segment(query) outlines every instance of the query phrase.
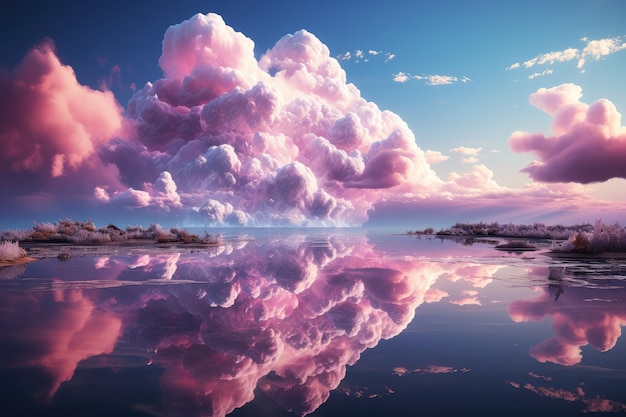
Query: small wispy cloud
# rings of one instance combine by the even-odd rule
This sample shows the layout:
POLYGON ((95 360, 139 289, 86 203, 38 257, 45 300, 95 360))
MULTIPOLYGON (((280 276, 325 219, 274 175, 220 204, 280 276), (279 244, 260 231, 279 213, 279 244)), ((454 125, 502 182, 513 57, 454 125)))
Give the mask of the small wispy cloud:
POLYGON ((449 156, 445 155, 438 151, 427 150, 424 152, 426 160, 431 165, 440 163, 449 159, 449 156))
MULTIPOLYGON (((626 49, 626 42, 622 42, 622 37, 607 38, 595 40, 589 40, 589 38, 584 37, 579 40, 587 44, 581 49, 570 47, 566 49, 558 51, 553 51, 538 55, 521 63, 517 61, 504 69, 509 70, 513 70, 522 67, 529 69, 537 65, 550 65, 577 60, 577 68, 582 69, 587 60, 599 60, 607 56, 620 51, 626 49)), ((531 79, 541 75, 547 75, 543 73, 535 73, 531 79)))
POLYGON ((541 72, 536 72, 528 76, 528 79, 533 79, 542 76, 549 75, 553 73, 553 71, 552 69, 548 69, 541 72))
POLYGON ((447 75, 434 74, 430 75, 423 74, 417 75, 413 75, 406 72, 401 71, 393 75, 393 79, 395 82, 404 83, 412 79, 417 80, 421 80, 425 82, 425 84, 431 86, 448 85, 460 82, 466 83, 472 80, 468 77, 464 76, 460 77, 447 75))
POLYGON ((455 153, 465 156, 461 158, 461 162, 469 164, 476 164, 479 160, 478 156, 482 149, 481 147, 477 148, 472 148, 462 146, 454 148, 449 151, 455 153))
POLYGON ((399 72, 396 74, 394 74, 394 78, 393 79, 394 81, 399 83, 403 83, 407 82, 410 78, 413 78, 408 74, 403 72, 399 72))
POLYGON ((389 52, 385 52, 377 50, 370 49, 366 51, 361 49, 357 49, 353 51, 347 51, 343 53, 336 56, 339 61, 349 61, 357 63, 364 62, 368 62, 373 59, 383 59, 384 57, 384 62, 388 62, 395 58, 395 54, 389 52))
POLYGON ((526 61, 522 64, 526 68, 530 68, 536 65, 553 64, 559 62, 565 62, 570 61, 578 57, 579 50, 574 48, 569 48, 562 51, 555 51, 543 54, 526 61))
POLYGON ((593 58, 594 60, 598 60, 605 56, 609 55, 622 50, 626 49, 626 42, 622 42, 620 38, 607 38, 605 39, 588 41, 587 45, 583 50, 577 65, 577 68, 582 68, 585 63, 587 58, 593 58))
POLYGON ((352 53, 348 51, 342 54, 338 55, 337 56, 336 58, 341 61, 350 60, 352 57, 352 53))
POLYGON ((461 146, 460 147, 456 147, 451 149, 450 152, 457 153, 464 155, 471 156, 478 156, 478 155, 482 149, 482 147, 476 148, 472 148, 461 146))
POLYGON ((510 70, 518 68, 521 66, 519 62, 517 62, 513 64, 508 67, 504 68, 507 70, 510 70))

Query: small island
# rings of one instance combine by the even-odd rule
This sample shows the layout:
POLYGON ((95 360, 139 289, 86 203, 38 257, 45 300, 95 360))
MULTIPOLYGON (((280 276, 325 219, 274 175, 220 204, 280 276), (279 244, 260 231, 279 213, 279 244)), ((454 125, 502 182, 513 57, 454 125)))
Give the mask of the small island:
POLYGON ((571 226, 555 225, 547 225, 540 223, 535 223, 531 225, 524 225, 492 223, 458 223, 448 228, 435 232, 433 228, 406 232, 410 235, 432 235, 440 237, 484 238, 509 240, 496 244, 495 248, 501 250, 513 250, 520 251, 538 249, 531 241, 551 240, 551 253, 560 254, 589 254, 594 255, 610 253, 626 253, 626 228, 617 223, 611 224, 606 224, 601 220, 597 220, 593 225, 589 223, 571 226))
POLYGON ((32 261, 38 258, 29 254, 20 244, 28 248, 59 245, 59 252, 57 256, 60 260, 65 260, 72 256, 65 250, 68 246, 102 246, 106 245, 127 246, 149 245, 153 244, 157 247, 168 247, 182 245, 192 248, 221 245, 221 239, 220 235, 211 235, 205 232, 204 236, 199 236, 177 227, 166 229, 157 224, 153 224, 146 228, 135 225, 121 229, 112 224, 99 228, 90 220, 84 222, 67 219, 52 223, 35 223, 31 229, 23 230, 5 230, 0 232, 0 266, 13 265, 32 261))

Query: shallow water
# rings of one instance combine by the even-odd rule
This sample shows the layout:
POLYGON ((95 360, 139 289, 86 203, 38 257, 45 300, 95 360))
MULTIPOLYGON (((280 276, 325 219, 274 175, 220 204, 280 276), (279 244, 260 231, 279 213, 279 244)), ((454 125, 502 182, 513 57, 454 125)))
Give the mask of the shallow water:
POLYGON ((111 416, 270 416, 311 414, 318 416, 363 415, 451 415, 575 415, 590 412, 626 412, 626 347, 620 335, 626 320, 626 259, 582 259, 550 256, 547 242, 536 252, 511 253, 494 250, 494 243, 430 239, 360 230, 309 230, 263 229, 223 232, 225 244, 218 248, 93 248, 64 262, 51 258, 0 271, 0 381, 4 395, 0 410, 2 416, 111 416))

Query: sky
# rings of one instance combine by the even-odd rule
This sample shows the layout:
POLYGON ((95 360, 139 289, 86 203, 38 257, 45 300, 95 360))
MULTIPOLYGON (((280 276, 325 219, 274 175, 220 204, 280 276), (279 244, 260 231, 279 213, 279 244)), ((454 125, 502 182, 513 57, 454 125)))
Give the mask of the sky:
POLYGON ((458 221, 541 222, 547 223, 622 222, 626 199, 626 131, 620 116, 626 106, 626 90, 622 88, 626 67, 626 3, 619 1, 386 1, 303 2, 285 1, 179 1, 123 2, 114 0, 95 8, 77 1, 22 1, 10 6, 0 30, 5 45, 0 56, 0 179, 2 198, 0 227, 19 227, 68 217, 105 222, 199 226, 325 226, 394 225, 409 228, 444 227, 458 221))

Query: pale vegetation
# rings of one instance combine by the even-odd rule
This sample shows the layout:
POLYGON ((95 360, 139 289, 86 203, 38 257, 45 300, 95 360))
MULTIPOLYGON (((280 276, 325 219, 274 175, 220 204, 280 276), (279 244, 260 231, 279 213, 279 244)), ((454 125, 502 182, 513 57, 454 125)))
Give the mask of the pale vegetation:
POLYGON ((617 223, 611 225, 607 225, 598 219, 592 231, 582 231, 574 233, 558 248, 554 251, 561 252, 591 253, 614 252, 626 252, 626 228, 621 226, 617 223))
POLYGON ((165 230, 159 224, 153 224, 147 228, 140 226, 130 226, 123 230, 111 224, 105 227, 98 228, 91 220, 83 222, 66 219, 53 223, 35 223, 31 229, 25 230, 5 230, 0 232, 0 241, 13 241, 53 243, 101 244, 113 242, 120 242, 136 240, 152 240, 162 243, 174 242, 183 243, 216 244, 220 242, 220 235, 214 236, 206 233, 202 237, 196 234, 192 234, 183 229, 177 228, 172 228, 165 230))
POLYGON ((20 247, 18 242, 8 241, 2 241, 0 244, 0 262, 13 261, 26 256, 25 250, 20 247))
POLYGON ((510 223, 506 224, 501 224, 497 222, 489 223, 480 222, 478 223, 459 223, 435 233, 433 228, 424 229, 423 231, 409 232, 409 234, 435 234, 439 236, 456 236, 489 237, 524 238, 543 239, 566 240, 575 232, 585 232, 592 231, 594 227, 590 224, 586 224, 570 226, 556 225, 546 225, 542 223, 534 223, 531 225, 522 225, 510 223))
MULTIPOLYGON (((597 220, 595 224, 585 224, 569 226, 557 225, 547 225, 540 223, 535 223, 531 225, 525 225, 490 223, 457 223, 449 228, 436 232, 431 228, 420 231, 407 232, 411 234, 433 234, 438 236, 469 237, 495 237, 521 239, 540 239, 559 240, 563 241, 560 245, 553 248, 553 252, 579 253, 626 252, 626 228, 617 223, 611 224, 606 224, 601 220, 597 220)), ((499 248, 530 247, 534 245, 517 240, 499 245, 499 248)))

